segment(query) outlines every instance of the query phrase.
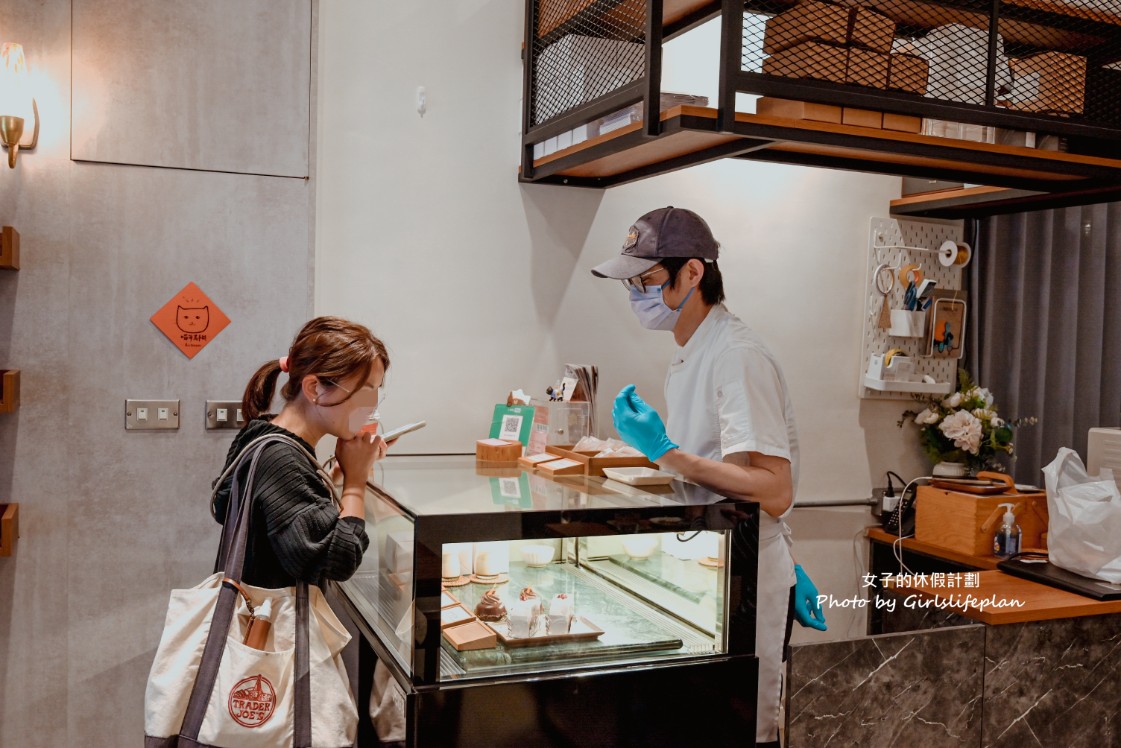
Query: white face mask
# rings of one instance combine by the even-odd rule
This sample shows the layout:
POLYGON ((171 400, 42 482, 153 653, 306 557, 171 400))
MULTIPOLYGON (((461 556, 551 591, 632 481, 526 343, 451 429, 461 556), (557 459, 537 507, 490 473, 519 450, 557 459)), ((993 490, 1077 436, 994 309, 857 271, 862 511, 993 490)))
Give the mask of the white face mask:
POLYGON ((372 426, 376 428, 376 422, 371 422, 371 416, 377 412, 377 406, 371 406, 369 407, 358 407, 349 414, 348 421, 348 427, 351 434, 358 434, 365 426, 372 426))
POLYGON ((675 310, 664 303, 662 292, 663 286, 647 287, 645 293, 632 288, 630 292, 630 304, 642 327, 652 330, 673 330, 679 318, 681 310, 695 289, 691 289, 675 310))

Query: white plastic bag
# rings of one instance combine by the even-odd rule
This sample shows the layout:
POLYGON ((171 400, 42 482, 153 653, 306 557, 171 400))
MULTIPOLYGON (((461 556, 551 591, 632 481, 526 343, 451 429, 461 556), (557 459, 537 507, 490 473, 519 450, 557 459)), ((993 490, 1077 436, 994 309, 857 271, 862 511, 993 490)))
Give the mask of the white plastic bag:
POLYGON ((1099 477, 1089 476, 1079 454, 1066 447, 1060 449, 1055 459, 1043 469, 1046 484, 1049 518, 1048 539, 1049 561, 1055 565, 1085 576, 1112 583, 1121 583, 1121 494, 1110 470, 1103 470, 1099 477))

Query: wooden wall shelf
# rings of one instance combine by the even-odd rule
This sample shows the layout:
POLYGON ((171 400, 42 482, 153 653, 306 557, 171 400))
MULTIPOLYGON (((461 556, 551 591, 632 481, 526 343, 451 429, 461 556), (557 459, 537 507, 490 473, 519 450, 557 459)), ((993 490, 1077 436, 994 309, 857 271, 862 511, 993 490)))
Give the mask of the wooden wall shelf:
POLYGON ((0 370, 0 413, 8 413, 12 412, 18 408, 20 401, 20 370, 16 369, 0 370))
POLYGON ((19 508, 19 503, 11 503, 7 504, 0 504, 0 557, 8 557, 14 554, 16 542, 19 536, 18 524, 19 508))
POLYGON ((890 212, 892 216, 949 219, 971 218, 1121 200, 1121 187, 1106 187, 1058 194, 1006 188, 980 186, 907 196, 890 201, 890 212))
POLYGON ((0 269, 11 270, 19 270, 19 234, 12 226, 3 226, 0 230, 0 269))

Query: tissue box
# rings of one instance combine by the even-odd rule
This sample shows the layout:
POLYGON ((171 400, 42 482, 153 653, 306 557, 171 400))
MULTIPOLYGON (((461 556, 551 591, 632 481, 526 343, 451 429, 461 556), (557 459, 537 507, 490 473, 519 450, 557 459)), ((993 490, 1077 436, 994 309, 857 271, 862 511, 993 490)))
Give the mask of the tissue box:
POLYGON ((767 54, 773 54, 808 41, 814 41, 844 44, 847 38, 850 10, 845 7, 811 0, 800 4, 767 20, 764 33, 763 52, 767 54))
POLYGON ((890 58, 887 88, 921 95, 926 93, 929 65, 925 59, 911 54, 892 54, 890 58))
POLYGON ((838 106, 818 103, 767 97, 761 97, 756 102, 756 111, 758 115, 789 119, 804 120, 840 124, 842 119, 842 108, 838 106))
POLYGON ((883 89, 887 84, 890 58, 887 54, 855 47, 850 47, 848 51, 845 79, 847 83, 883 89))
POLYGON ((1010 59, 1009 63, 1014 75, 1011 94, 1006 102, 1009 108, 1023 111, 1077 114, 1083 112, 1085 83, 1087 61, 1086 57, 1052 51, 1047 51, 1026 57, 1010 59))
POLYGON ((886 53, 890 51, 893 43, 896 24, 891 18, 866 7, 857 7, 852 9, 852 18, 849 26, 848 41, 852 44, 861 46, 868 49, 886 53))
POLYGON ((1022 532, 1021 545, 1025 548, 1043 548, 1042 534, 1048 532, 1046 493, 1025 494, 1015 491, 991 495, 980 495, 921 485, 917 490, 915 540, 970 555, 979 556, 993 556, 993 536, 999 527, 1004 510, 999 507, 999 503, 1023 504, 1016 516, 1022 532), (982 527, 991 520, 991 524, 986 530, 982 527))
POLYGON ((797 78, 810 78, 841 83, 845 82, 848 57, 848 49, 844 47, 812 41, 807 41, 774 54, 763 60, 762 69, 763 74, 797 78))

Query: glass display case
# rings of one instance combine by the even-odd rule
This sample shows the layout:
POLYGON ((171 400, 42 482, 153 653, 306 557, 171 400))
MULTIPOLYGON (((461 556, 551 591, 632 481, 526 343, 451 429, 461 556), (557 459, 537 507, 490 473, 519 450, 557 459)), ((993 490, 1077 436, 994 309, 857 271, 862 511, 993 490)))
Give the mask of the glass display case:
POLYGON ((479 464, 471 457, 396 457, 378 464, 367 490, 366 518, 371 544, 356 575, 340 585, 344 605, 377 660, 381 660, 406 693, 409 744, 456 744, 463 739, 434 739, 432 724, 461 736, 480 728, 497 697, 483 697, 481 708, 448 710, 448 694, 497 694, 512 687, 535 692, 567 688, 595 701, 593 712, 622 730, 607 692, 659 700, 694 679, 690 698, 674 700, 674 710, 702 694, 707 726, 701 731, 719 745, 722 734, 741 745, 753 733, 755 697, 754 616, 758 534, 758 504, 725 498, 688 483, 635 486, 601 478, 574 476, 551 479, 520 468, 479 464))

